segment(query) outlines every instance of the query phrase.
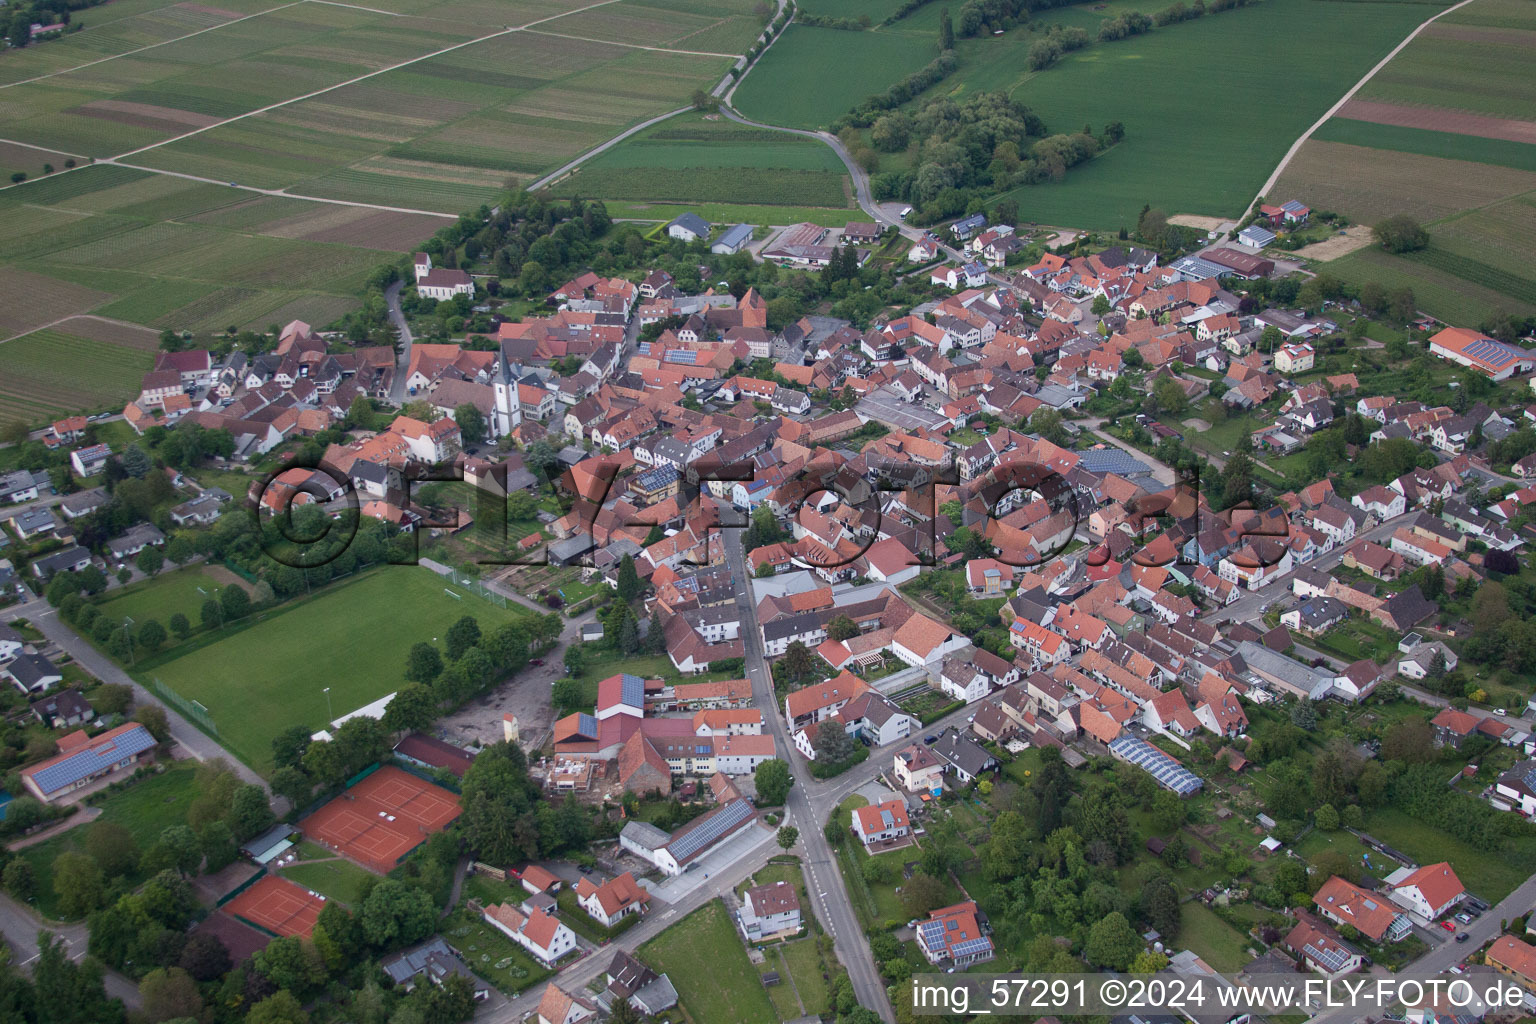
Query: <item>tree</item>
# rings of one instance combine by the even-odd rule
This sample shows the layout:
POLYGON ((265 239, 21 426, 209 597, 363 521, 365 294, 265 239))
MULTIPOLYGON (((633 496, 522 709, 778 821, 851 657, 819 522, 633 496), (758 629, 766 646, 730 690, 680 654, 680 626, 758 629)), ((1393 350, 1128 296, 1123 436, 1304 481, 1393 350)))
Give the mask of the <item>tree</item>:
POLYGON ((475 617, 466 615, 457 620, 448 630, 445 639, 445 652, 449 660, 458 661, 468 649, 479 643, 482 635, 478 621, 475 617))
POLYGON ((132 702, 133 694, 132 688, 126 684, 104 684, 96 690, 92 700, 92 705, 98 714, 108 715, 125 713, 132 702))
POLYGON ((234 792, 227 821, 236 839, 242 842, 252 838, 271 826, 275 820, 266 792, 259 784, 247 783, 234 792))
POLYGON ((430 689, 420 683, 409 683, 398 690, 385 709, 382 720, 388 730, 399 733, 426 729, 438 716, 438 707, 430 689))
POLYGON ((199 1017, 203 1009, 203 1001, 196 982, 187 972, 179 967, 153 969, 140 981, 139 990, 143 1019, 151 1024, 163 1021, 199 1017))
POLYGON ((426 642, 417 642, 411 648, 408 654, 405 676, 407 680, 429 686, 441 673, 444 666, 442 658, 436 647, 426 642))
POLYGON ((102 905, 106 898, 105 882, 101 868, 92 857, 82 853, 67 851, 58 855, 53 862, 50 874, 60 910, 66 918, 79 918, 102 905))
POLYGON ((847 615, 839 615, 830 622, 827 627, 828 638, 835 641, 843 641, 859 635, 860 631, 859 627, 847 615))
POLYGON ((1124 971, 1142 949, 1141 939, 1131 927, 1124 915, 1118 912, 1112 912, 1092 925, 1084 951, 1085 958, 1093 965, 1124 971))
POLYGON ((781 806, 785 803, 789 791, 793 784, 793 780, 788 764, 781 759, 771 758, 760 763, 753 772, 758 806, 781 806))
POLYGON ((477 444, 486 437, 486 423, 484 415, 478 407, 470 403, 464 403, 455 408, 453 417, 460 430, 463 442, 467 445, 477 444))
POLYGON ((1151 976, 1168 967, 1169 959, 1166 954, 1150 950, 1142 950, 1132 961, 1128 969, 1130 974, 1151 976))
POLYGON ((170 629, 179 639, 185 639, 190 635, 191 625, 185 614, 178 612, 171 615, 168 621, 170 629))
POLYGON ((196 835, 187 825, 175 825, 162 830, 157 843, 169 853, 171 866, 183 876, 196 873, 202 861, 202 851, 196 835))
POLYGON ((33 964, 33 977, 37 1014, 32 1018, 39 1024, 119 1024, 124 1019, 121 1002, 108 999, 104 990, 102 967, 92 959, 78 964, 71 959, 66 941, 42 930, 37 937, 39 952, 33 964))
POLYGON ((221 605, 215 599, 209 598, 202 603, 200 610, 200 619, 203 626, 210 629, 222 626, 223 622, 223 614, 221 605))
POLYGON ((309 1024, 309 1017, 295 996, 289 991, 280 991, 254 1004, 245 1017, 245 1024, 309 1024))
MULTIPOLYGON (((198 841, 201 853, 206 860, 205 870, 211 874, 221 870, 234 862, 239 853, 231 830, 226 822, 218 819, 207 824, 198 837, 198 841)), ((290 768, 281 771, 291 771, 295 770, 290 768)))
POLYGON ((1314 813, 1314 820, 1318 829, 1325 832, 1337 831, 1340 826, 1340 817, 1339 813, 1332 804, 1324 803, 1318 807, 1314 813))
POLYGON ((837 764, 853 756, 855 749, 855 742, 836 720, 829 720, 818 727, 813 744, 818 759, 824 764, 837 764))
POLYGON ((151 654, 159 650, 169 637, 165 628, 158 620, 149 619, 138 628, 137 643, 151 654))
POLYGON ((152 467, 151 459, 137 443, 133 443, 126 448, 121 457, 122 467, 129 478, 141 479, 148 475, 152 467))
POLYGON ((136 560, 137 567, 148 576, 153 576, 160 571, 164 564, 165 558, 159 549, 153 546, 148 546, 141 551, 136 560))
POLYGON ((617 571, 616 588, 619 599, 627 603, 632 602, 640 595, 643 586, 635 567, 634 560, 629 554, 625 554, 622 558, 617 571))
POLYGON ((30 862, 23 858, 17 857, 6 864, 1 879, 6 892, 18 900, 26 902, 31 900, 36 892, 36 879, 30 862))
POLYGON ((1396 215, 1379 222, 1373 229, 1373 234, 1377 242, 1387 251, 1400 254, 1424 248, 1428 245, 1429 235, 1417 221, 1406 215, 1396 215))
POLYGON ((436 920, 436 909, 429 894, 423 890, 386 877, 376 884, 364 900, 358 918, 365 939, 373 946, 384 948, 413 943, 432 933, 436 920))
POLYGON ((1091 310, 1094 315, 1101 317, 1109 313, 1113 308, 1108 299, 1104 295, 1100 294, 1095 296, 1091 306, 1091 310))
POLYGON ((250 597, 243 587, 232 584, 224 587, 220 592, 219 599, 225 621, 242 618, 249 613, 251 606, 250 597))
POLYGON ((954 30, 949 10, 947 6, 941 10, 940 25, 940 41, 939 45, 941 52, 954 49, 954 30))
POLYGON ((945 882, 922 871, 917 871, 903 884, 901 896, 903 910, 912 918, 924 918, 931 911, 945 905, 949 899, 949 888, 945 882))
POLYGON ((799 838, 799 833, 797 828, 786 825, 779 828, 776 834, 776 842, 783 849, 787 851, 795 845, 799 838))
POLYGON ((108 821, 96 821, 86 828, 84 844, 84 852, 93 858, 102 871, 105 878, 111 879, 132 874, 137 867, 140 850, 132 832, 124 826, 108 821))
POLYGON ((296 766, 300 765, 305 751, 311 743, 311 730, 301 725, 287 727, 272 740, 274 764, 277 768, 296 766))
POLYGON ((839 822, 836 810, 824 825, 824 837, 828 844, 834 847, 840 847, 846 838, 846 831, 843 825, 839 822))
POLYGON ((223 941, 216 936, 205 932, 195 932, 190 935, 177 964, 197 981, 206 982, 220 978, 229 970, 232 964, 229 952, 223 941))
POLYGON ((1409 719, 1396 722, 1387 729, 1383 737, 1379 756, 1383 762, 1400 761, 1412 764, 1424 763, 1435 758, 1435 749, 1433 738, 1433 730, 1428 721, 1421 719, 1409 719))
POLYGON ((164 708, 157 704, 145 704, 136 709, 133 720, 144 726, 150 733, 157 743, 166 743, 170 737, 170 731, 167 714, 164 708))

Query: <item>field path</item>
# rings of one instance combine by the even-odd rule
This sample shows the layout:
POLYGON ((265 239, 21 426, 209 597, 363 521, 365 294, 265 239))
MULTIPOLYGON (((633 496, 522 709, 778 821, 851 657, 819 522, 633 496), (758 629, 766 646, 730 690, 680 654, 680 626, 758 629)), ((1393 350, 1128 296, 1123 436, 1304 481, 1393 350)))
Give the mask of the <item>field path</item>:
POLYGON ((692 107, 682 107, 659 115, 637 124, 573 159, 569 163, 527 185, 527 191, 534 192, 547 187, 573 171, 584 162, 609 149, 633 135, 658 123, 687 112, 692 107))
POLYGON ((0 344, 21 338, 39 331, 59 327, 72 321, 80 319, 96 321, 110 325, 138 330, 154 335, 159 335, 158 331, 146 326, 112 318, 89 314, 73 314, 39 326, 15 335, 0 339, 0 344))
POLYGON ((1459 0, 1461 1, 1438 12, 1421 23, 1375 65, 1293 143, 1255 197, 1254 203, 1267 196, 1288 164, 1308 139, 1354 97, 1365 84, 1401 51, 1431 24, 1445 15, 1468 5, 1474 0, 1459 0))
MULTIPOLYGON (((721 53, 708 51, 697 51, 664 46, 654 46, 598 39, 542 30, 528 29, 529 34, 560 38, 655 52, 725 58, 739 58, 740 54, 721 53)), ((316 0, 317 3, 325 0, 316 0)))
MULTIPOLYGON (((276 7, 219 23, 184 35, 154 43, 71 67, 22 80, 0 84, 0 89, 38 82, 55 76, 67 74, 114 60, 194 37, 287 8, 310 2, 310 0, 294 0, 276 7)), ((315 2, 326 2, 326 0, 315 0, 315 2)), ((347 4, 337 4, 341 6, 352 6, 347 4)))

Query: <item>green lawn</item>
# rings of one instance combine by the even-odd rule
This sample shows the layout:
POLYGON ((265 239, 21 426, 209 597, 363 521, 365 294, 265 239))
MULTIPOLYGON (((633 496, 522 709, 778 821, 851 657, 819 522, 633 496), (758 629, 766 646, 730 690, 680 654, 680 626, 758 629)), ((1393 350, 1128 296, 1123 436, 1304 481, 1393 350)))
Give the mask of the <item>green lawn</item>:
POLYGON ((694 212, 714 224, 747 223, 757 225, 784 225, 807 222, 829 227, 841 227, 859 214, 846 208, 827 208, 707 203, 673 204, 614 201, 605 204, 611 216, 617 218, 664 223, 685 212, 694 212))
POLYGON ((787 944, 780 949, 781 958, 791 972, 794 984, 807 1013, 813 1015, 823 1012, 827 1009, 830 996, 829 984, 822 974, 827 968, 814 939, 807 938, 787 944))
POLYGON ((490 982, 502 993, 511 996, 529 988, 553 974, 534 960, 519 946, 464 907, 460 907, 443 920, 440 933, 452 947, 459 951, 466 963, 474 973, 490 982))
MULTIPOLYGON (((195 781, 196 763, 182 762, 111 795, 99 803, 102 813, 95 821, 122 825, 132 833, 141 850, 153 844, 165 828, 186 823, 186 814, 196 796, 195 781)), ((39 883, 35 906, 45 917, 58 919, 57 899, 49 880, 53 861, 61 852, 82 850, 90 823, 74 827, 47 841, 25 849, 20 853, 32 866, 39 883)), ((142 874, 130 877, 130 883, 135 885, 144 880, 142 874)))
POLYGON ((187 652, 136 671, 142 677, 157 679, 187 699, 200 701, 214 720, 224 745, 260 773, 272 769, 271 739, 283 729, 296 723, 318 729, 328 721, 369 703, 401 687, 407 651, 414 642, 441 639, 450 625, 464 615, 475 616, 484 632, 520 617, 517 611, 500 609, 457 587, 460 600, 447 596, 442 578, 418 567, 384 566, 351 581, 327 587, 313 598, 284 605, 246 628, 201 646, 194 641, 187 652), (331 690, 328 710, 324 687, 331 690))
MULTIPOLYGON (((200 564, 159 574, 155 577, 110 592, 96 604, 102 614, 119 622, 131 617, 138 625, 154 618, 167 627, 171 616, 178 612, 185 615, 194 629, 201 629, 200 611, 203 603, 236 578, 229 571, 200 564)), ((180 643, 172 633, 167 642, 167 650, 180 643)), ((247 592, 252 589, 242 583, 247 592)))
POLYGON ((1251 941, 1197 900, 1184 903, 1182 907, 1181 927, 1176 942, 1194 951, 1216 970, 1223 972, 1237 972, 1250 958, 1244 951, 1251 941))
POLYGON ((1363 830, 1422 864, 1447 861, 1470 892, 1492 904, 1501 900, 1536 871, 1536 851, 1512 843, 1500 854, 1491 854, 1471 846, 1396 809, 1380 808, 1370 813, 1363 830))
POLYGON ((278 874, 296 883, 353 907, 357 906, 363 885, 374 876, 362 868, 345 859, 332 858, 325 860, 296 864, 279 870, 278 874))
POLYGON ((556 895, 560 919, 579 935, 595 943, 603 943, 622 933, 642 920, 639 915, 632 914, 625 917, 612 929, 603 926, 589 915, 579 904, 575 890, 571 887, 563 887, 556 895))
POLYGON ((696 1024, 731 1022, 738 1024, 777 1024, 781 1019, 763 987, 723 904, 716 899, 676 923, 637 949, 638 957, 657 971, 668 974, 678 992, 680 1005, 688 1020, 696 1024))

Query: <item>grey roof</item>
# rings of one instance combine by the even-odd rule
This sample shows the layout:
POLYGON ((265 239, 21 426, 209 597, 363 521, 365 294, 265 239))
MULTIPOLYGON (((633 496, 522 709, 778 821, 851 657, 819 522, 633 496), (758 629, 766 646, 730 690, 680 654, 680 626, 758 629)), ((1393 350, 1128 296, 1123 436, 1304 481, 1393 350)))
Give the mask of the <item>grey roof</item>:
POLYGON ((1073 401, 1081 402, 1086 400, 1086 396, 1056 384, 1045 384, 1040 387, 1034 397, 1045 404, 1057 408, 1061 408, 1073 401))
POLYGON ((670 836, 664 831, 650 823, 637 820, 633 820, 626 824, 621 833, 621 840, 625 840, 649 850, 655 850, 665 847, 670 840, 670 836))
POLYGON ((52 794, 107 770, 125 759, 147 751, 155 746, 155 740, 142 725, 136 725, 109 743, 84 747, 37 771, 32 777, 34 782, 43 793, 52 794))
POLYGON ((426 974, 438 985, 447 975, 458 975, 468 978, 476 988, 484 987, 464 965, 455 951, 438 935, 426 941, 380 961, 380 966, 389 974, 396 984, 402 984, 422 974, 426 974))
POLYGON ((38 485, 32 473, 24 470, 18 470, 0 475, 0 498, 6 498, 15 493, 31 489, 38 485))
POLYGON ((120 554, 140 547, 164 543, 166 538, 160 528, 148 523, 142 523, 133 527, 122 536, 108 542, 108 548, 115 554, 120 554))
POLYGON ((1169 267, 1188 279, 1199 281, 1222 277, 1232 273, 1231 269, 1208 260, 1195 256, 1186 256, 1172 262, 1169 267))
POLYGON ((83 562, 89 563, 91 557, 89 551, 77 545, 62 549, 33 562, 34 571, 46 577, 58 571, 71 568, 83 562))
POLYGON ((30 688, 50 677, 62 677, 57 667, 46 656, 23 652, 5 666, 5 670, 21 685, 30 688))
POLYGON ((729 247, 738 247, 751 240, 754 229, 752 225, 742 224, 737 224, 724 232, 713 244, 714 246, 729 247))
POLYGON ((1332 686, 1332 676, 1251 641, 1242 641, 1238 647, 1238 654, 1248 666, 1285 681, 1311 693, 1321 688, 1325 689, 1332 686))
POLYGON ((12 520, 14 527, 26 533, 31 533, 44 530, 57 528, 59 524, 52 511, 46 507, 35 507, 24 510, 12 520))
POLYGON ((973 777, 977 776, 996 760, 984 748, 957 729, 945 733, 932 748, 933 752, 964 774, 973 777))
POLYGON ((631 997, 631 1002, 639 1005, 643 1012, 653 1016, 676 1005, 678 1001, 677 992, 666 974, 661 974, 634 993, 631 997))
POLYGON ((680 215, 667 224, 668 229, 674 226, 680 226, 703 238, 708 238, 710 233, 709 224, 700 216, 691 212, 680 215))
POLYGON ((296 831, 294 827, 287 823, 279 823, 241 846, 241 852, 259 860, 261 855, 284 842, 296 831))
POLYGON ((76 516, 85 514, 105 504, 108 499, 106 492, 101 488, 92 488, 77 493, 65 496, 61 502, 62 507, 69 513, 76 516))
POLYGON ((1089 472, 1098 474, 1113 473, 1123 476, 1142 474, 1149 474, 1153 471, 1150 466, 1119 448, 1106 448, 1102 449, 1091 449, 1078 453, 1079 459, 1078 465, 1089 472))

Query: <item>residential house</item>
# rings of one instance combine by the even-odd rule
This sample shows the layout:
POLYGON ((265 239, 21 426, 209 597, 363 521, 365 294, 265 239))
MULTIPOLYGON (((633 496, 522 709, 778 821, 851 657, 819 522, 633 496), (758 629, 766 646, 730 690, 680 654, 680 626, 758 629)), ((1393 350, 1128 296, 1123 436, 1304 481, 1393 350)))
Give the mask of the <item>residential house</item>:
POLYGON ((631 872, 625 872, 599 885, 595 884, 586 876, 581 877, 574 886, 579 905, 594 919, 605 928, 611 928, 630 914, 643 915, 649 902, 649 895, 636 881, 631 872))
POLYGON ((1412 932, 1413 925, 1409 918, 1381 896, 1366 891, 1338 876, 1331 876, 1313 896, 1313 902, 1323 917, 1337 924, 1351 926, 1374 942, 1398 942, 1412 932))
POLYGON ((902 799, 898 798, 875 805, 868 805, 854 809, 852 813, 852 830, 866 848, 876 843, 897 839, 910 834, 911 830, 905 803, 902 799))
POLYGON ((932 911, 928 919, 917 926, 916 936, 919 947, 930 964, 947 965, 959 968, 991 960, 994 956, 993 942, 981 926, 981 911, 973 900, 932 911))
POLYGON ((559 959, 577 948, 575 933, 546 910, 525 903, 519 906, 503 903, 485 907, 481 915, 486 922, 529 952, 537 961, 546 967, 552 967, 559 959))
POLYGON ((739 918, 744 934, 749 942, 761 942, 781 935, 797 933, 801 927, 801 909, 797 889, 793 883, 782 881, 751 887, 744 893, 739 918))
POLYGON ((1432 921, 1438 919, 1466 897, 1466 890, 1447 861, 1420 867, 1394 884, 1390 894, 1393 901, 1419 917, 1432 921))

